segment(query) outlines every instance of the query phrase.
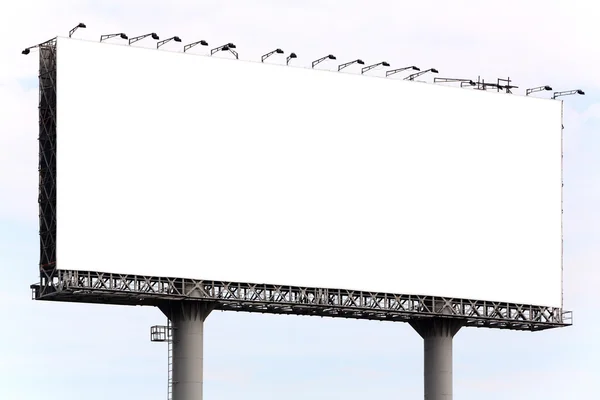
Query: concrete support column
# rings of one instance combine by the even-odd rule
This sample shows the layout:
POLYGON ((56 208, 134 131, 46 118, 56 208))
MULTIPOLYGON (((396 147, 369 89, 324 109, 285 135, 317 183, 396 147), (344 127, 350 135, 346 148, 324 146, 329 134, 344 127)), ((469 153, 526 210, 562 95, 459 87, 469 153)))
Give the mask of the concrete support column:
POLYGON ((452 348, 454 335, 458 332, 462 325, 462 323, 453 319, 439 318, 432 318, 411 322, 411 325, 424 340, 424 400, 452 400, 453 396, 452 387, 453 381, 452 364, 453 360, 452 348))
POLYGON ((202 400, 203 392, 203 335, 204 321, 213 309, 211 304, 199 302, 171 302, 166 306, 160 308, 171 321, 173 346, 172 351, 172 400, 202 400))

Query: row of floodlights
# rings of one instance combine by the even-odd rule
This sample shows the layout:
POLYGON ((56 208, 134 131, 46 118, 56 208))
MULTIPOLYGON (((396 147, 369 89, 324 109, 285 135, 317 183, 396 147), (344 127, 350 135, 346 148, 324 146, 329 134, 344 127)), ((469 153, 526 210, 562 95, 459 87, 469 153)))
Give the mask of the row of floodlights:
MULTIPOLYGON (((443 82, 455 82, 460 83, 460 87, 471 86, 476 86, 480 89, 487 90, 487 88, 495 88, 499 90, 506 90, 508 94, 512 88, 518 88, 518 86, 511 86, 510 84, 502 85, 499 83, 487 83, 478 81, 476 82, 470 79, 441 78, 434 78, 434 83, 443 82)), ((575 90, 561 91, 553 93, 552 99, 563 96, 576 94, 581 95, 585 95, 584 91, 580 89, 575 90)), ((526 96, 528 96, 532 93, 543 91, 552 91, 553 89, 551 86, 545 85, 533 88, 526 89, 526 96)))
MULTIPOLYGON (((124 40, 128 40, 128 44, 130 45, 148 37, 157 40, 157 49, 170 41, 179 42, 183 42, 179 36, 174 36, 163 40, 154 32, 130 38, 124 33, 120 33, 101 35, 100 42, 113 38, 118 37, 124 40)), ((460 82, 461 87, 466 86, 481 86, 484 90, 490 86, 500 89, 505 89, 509 94, 511 88, 518 88, 515 86, 475 82, 469 79, 439 78, 434 78, 434 83, 439 82, 460 82)), ((410 66, 386 71, 386 77, 408 70, 418 71, 406 77, 403 80, 413 80, 418 77, 429 72, 437 74, 439 72, 436 68, 431 68, 421 71, 417 66, 410 66)), ((211 49, 210 56, 219 51, 231 52, 237 60, 239 56, 236 50, 236 45, 233 43, 229 43, 211 49)), ((552 99, 562 96, 577 94, 584 95, 584 91, 580 89, 557 92, 553 93, 552 99)), ((379 66, 388 67, 392 66, 387 62, 381 61, 381 62, 360 68, 362 74, 379 66)), ((525 90, 527 97, 532 93, 543 91, 553 91, 552 87, 546 85, 525 90)), ((326 60, 336 60, 336 58, 332 53, 316 60, 312 61, 312 68, 326 60)), ((364 61, 359 59, 338 65, 338 72, 352 64, 365 65, 364 61)), ((204 40, 200 40, 184 46, 183 51, 185 52, 197 45, 208 46, 208 43, 204 40)), ((261 56, 261 63, 274 54, 285 54, 282 49, 278 48, 261 56)), ((85 23, 80 23, 69 31, 69 39, 78 28, 86 28, 85 23)), ((297 58, 296 53, 292 52, 286 58, 286 65, 289 65, 290 60, 297 58)), ((38 47, 40 45, 35 45, 23 50, 22 54, 28 55, 31 49, 38 47)))
MULTIPOLYGON (((147 37, 157 40, 157 49, 166 43, 172 40, 176 42, 181 42, 181 38, 177 36, 172 37, 167 39, 161 40, 155 32, 131 38, 124 33, 111 34, 107 35, 101 35, 100 42, 115 37, 120 37, 121 39, 128 40, 129 45, 134 43, 147 37)), ((415 66, 386 71, 386 77, 406 70, 420 71, 405 78, 407 80, 414 80, 415 78, 428 72, 437 73, 439 72, 434 68, 422 71, 415 66)), ((228 43, 214 48, 210 50, 210 55, 214 55, 217 51, 230 51, 238 60, 239 54, 235 50, 237 46, 233 43, 228 43)), ((312 68, 327 60, 337 60, 334 55, 330 54, 313 61, 311 63, 312 68)), ((379 66, 389 67, 390 65, 387 61, 381 62, 361 68, 361 74, 379 66)), ((364 60, 358 59, 338 65, 338 72, 352 64, 365 65, 364 60)), ((275 54, 284 54, 284 52, 280 47, 261 56, 261 62, 264 62, 266 59, 275 54)), ((208 46, 208 43, 204 40, 200 40, 184 46, 184 52, 197 45, 208 46)), ((297 58, 296 53, 292 52, 286 58, 286 66, 293 59, 297 58)))
MULTIPOLYGON (((183 42, 179 36, 174 36, 160 41, 159 35, 154 32, 130 38, 123 32, 111 34, 101 35, 100 42, 117 37, 124 40, 128 40, 129 45, 149 37, 157 41, 157 49, 170 41, 179 42, 183 42)), ((418 72, 406 77, 407 80, 414 80, 415 78, 428 72, 438 73, 438 70, 434 68, 422 71, 416 66, 407 67, 386 71, 386 77, 406 70, 414 70, 418 72)), ((210 54, 213 55, 219 51, 230 51, 238 60, 239 54, 235 50, 237 46, 233 43, 228 43, 211 49, 210 54)), ((389 62, 383 61, 378 63, 361 68, 361 75, 366 72, 379 66, 390 67, 389 62)), ((201 40, 185 45, 183 49, 184 52, 198 45, 204 46, 208 46, 208 42, 204 40, 201 40)), ((353 64, 365 65, 364 60, 357 59, 337 66, 339 71, 353 64)), ((336 60, 335 55, 329 54, 312 62, 312 68, 326 60, 336 60)), ((263 62, 269 57, 275 54, 285 54, 282 49, 278 48, 261 56, 261 62, 263 62)), ((286 57, 286 66, 293 59, 297 58, 296 53, 292 52, 286 57)), ((70 38, 77 28, 86 28, 85 23, 80 23, 68 33, 70 38)), ((22 54, 28 55, 31 49, 38 47, 40 45, 35 45, 23 50, 22 54)))
MULTIPOLYGON (((558 92, 554 92, 552 99, 554 99, 557 97, 576 94, 581 95, 585 95, 584 91, 580 89, 575 89, 577 90, 562 91, 558 92)), ((542 91, 551 91, 553 90, 551 86, 545 85, 546 86, 542 86, 526 90, 526 96, 529 96, 529 94, 542 91)))
MULTIPOLYGON (((181 38, 177 36, 162 40, 155 32, 131 38, 124 33, 101 35, 100 42, 116 37, 127 40, 129 45, 134 43, 147 37, 157 40, 157 49, 169 41, 181 42, 181 38)), ((233 43, 229 43, 216 47, 210 50, 210 54, 212 55, 219 51, 230 51, 238 60, 239 54, 234 50, 237 46, 233 43)), ((386 75, 387 76, 409 69, 420 71, 419 75, 428 72, 439 73, 434 67, 426 71, 422 71, 414 65, 409 67, 388 71, 387 70, 386 75)), ((312 62, 312 68, 326 60, 336 60, 335 55, 329 54, 312 62)), ((284 54, 284 52, 280 47, 261 56, 261 62, 264 62, 266 59, 275 54, 284 54)), ((382 62, 361 68, 361 73, 364 73, 378 66, 390 66, 389 62, 383 61, 382 62)), ((357 59, 337 66, 339 71, 355 63, 361 65, 365 64, 363 60, 357 59)), ((197 45, 208 46, 208 43, 204 40, 200 40, 184 46, 184 52, 197 45)), ((297 58, 296 53, 292 52, 286 57, 286 65, 289 65, 290 60, 297 58)), ((411 80, 414 79, 415 75, 411 80)))

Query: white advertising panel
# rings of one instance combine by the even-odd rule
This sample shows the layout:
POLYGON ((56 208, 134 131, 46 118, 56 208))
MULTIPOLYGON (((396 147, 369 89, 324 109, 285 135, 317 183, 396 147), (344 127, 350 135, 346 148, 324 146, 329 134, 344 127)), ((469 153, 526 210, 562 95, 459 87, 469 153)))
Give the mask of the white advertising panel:
POLYGON ((455 297, 561 307, 562 284, 561 193, 561 102, 557 101, 398 80, 298 68, 221 58, 59 38, 57 53, 57 268, 68 270, 85 270, 132 274, 455 297))

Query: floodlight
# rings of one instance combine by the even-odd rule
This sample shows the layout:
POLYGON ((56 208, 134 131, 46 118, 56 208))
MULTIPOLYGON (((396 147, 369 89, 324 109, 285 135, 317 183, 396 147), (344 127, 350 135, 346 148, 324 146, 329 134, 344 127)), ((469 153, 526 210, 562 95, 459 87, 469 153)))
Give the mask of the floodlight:
POLYGON ((79 28, 86 28, 86 25, 83 23, 79 23, 79 24, 69 31, 69 38, 71 38, 71 37, 75 31, 79 28))
POLYGON ((286 59, 286 65, 289 65, 290 60, 293 59, 297 58, 297 55, 296 54, 292 52, 286 59))
POLYGON ((577 90, 573 90, 558 92, 554 92, 552 99, 554 99, 557 97, 571 95, 577 94, 580 95, 585 95, 585 93, 584 91, 580 89, 575 89, 577 90))
POLYGON ((122 39, 127 40, 128 38, 128 36, 124 33, 115 33, 117 34, 113 34, 101 35, 100 42, 115 37, 119 37, 122 39))
POLYGON ((312 68, 313 68, 320 63, 326 60, 326 59, 335 60, 336 60, 336 57, 334 55, 330 54, 329 55, 322 57, 312 62, 312 68))
POLYGON ((416 71, 420 71, 420 69, 418 67, 414 66, 407 66, 409 67, 405 67, 397 69, 386 71, 386 77, 406 70, 410 70, 411 69, 416 71))
POLYGON ((159 37, 155 32, 151 33, 135 37, 129 39, 129 45, 130 45, 143 39, 147 37, 150 37, 155 40, 159 40, 159 37))
POLYGON ((238 60, 238 53, 234 50, 232 50, 236 48, 236 45, 232 43, 227 43, 227 44, 211 49, 210 53, 211 57, 214 54, 219 51, 227 51, 231 52, 238 60))
POLYGON ((476 84, 473 80, 469 79, 448 78, 436 78, 438 77, 434 78, 434 83, 441 82, 460 82, 460 86, 462 87, 467 85, 471 86, 475 86, 476 84))
POLYGON ((173 37, 157 42, 157 49, 159 48, 163 45, 172 40, 176 42, 181 42, 181 39, 177 36, 173 36, 173 37))
POLYGON ((364 65, 364 61, 360 59, 358 59, 342 64, 338 65, 338 71, 340 71, 350 65, 355 64, 364 65))
POLYGON ((549 91, 553 90, 552 87, 548 86, 549 85, 545 85, 543 86, 527 89, 526 90, 526 96, 530 95, 529 94, 541 91, 549 91))
POLYGON ((21 54, 26 55, 30 54, 31 50, 46 45, 55 40, 55 38, 54 38, 38 44, 37 45, 31 46, 22 50, 21 54))
POLYGON ((414 80, 415 78, 420 76, 428 72, 436 73, 440 72, 438 70, 434 68, 430 68, 430 69, 418 72, 408 76, 409 77, 404 78, 404 80, 414 80))
POLYGON ((389 67, 390 65, 388 62, 384 61, 383 61, 376 64, 370 65, 361 69, 361 74, 363 74, 368 71, 379 66, 389 67))
POLYGON ((274 54, 283 54, 284 52, 282 49, 278 48, 274 50, 261 56, 261 62, 262 62, 269 57, 274 54))
POLYGON ((208 44, 205 40, 201 40, 184 46, 184 52, 185 52, 191 48, 199 44, 203 46, 208 46, 208 44))

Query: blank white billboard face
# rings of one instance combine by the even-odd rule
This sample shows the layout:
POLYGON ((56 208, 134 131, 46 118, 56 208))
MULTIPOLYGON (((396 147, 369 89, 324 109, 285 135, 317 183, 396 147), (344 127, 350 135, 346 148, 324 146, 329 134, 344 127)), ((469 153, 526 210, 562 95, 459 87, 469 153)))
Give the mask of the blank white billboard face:
POLYGON ((57 267, 63 269, 344 289, 478 299, 561 307, 561 102, 389 79, 281 66, 194 55, 59 38, 57 57, 57 267))

